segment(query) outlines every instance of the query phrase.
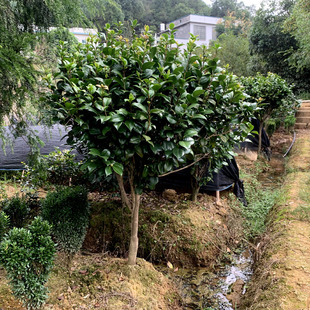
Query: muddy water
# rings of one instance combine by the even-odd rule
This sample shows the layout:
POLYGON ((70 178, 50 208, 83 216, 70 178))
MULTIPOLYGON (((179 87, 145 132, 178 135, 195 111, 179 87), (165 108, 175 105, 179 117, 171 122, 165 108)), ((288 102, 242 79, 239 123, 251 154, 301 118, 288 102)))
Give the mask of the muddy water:
POLYGON ((206 269, 202 268, 191 270, 180 270, 174 274, 174 282, 179 286, 183 303, 183 309, 206 310, 234 310, 238 304, 241 296, 245 293, 246 285, 250 278, 252 273, 251 268, 253 262, 251 254, 247 249, 238 255, 235 254, 231 256, 231 262, 218 266, 215 271, 211 272, 206 269))

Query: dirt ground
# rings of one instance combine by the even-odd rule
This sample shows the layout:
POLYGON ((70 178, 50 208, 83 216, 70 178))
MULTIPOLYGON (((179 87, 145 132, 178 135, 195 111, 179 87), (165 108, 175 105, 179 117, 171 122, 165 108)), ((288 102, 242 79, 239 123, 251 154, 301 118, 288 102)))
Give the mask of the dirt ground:
POLYGON ((255 272, 241 309, 282 310, 310 310, 310 304, 310 187, 310 130, 299 130, 297 134, 296 140, 286 166, 287 173, 278 205, 274 209, 271 215, 269 229, 261 243, 260 258, 257 262, 255 272))

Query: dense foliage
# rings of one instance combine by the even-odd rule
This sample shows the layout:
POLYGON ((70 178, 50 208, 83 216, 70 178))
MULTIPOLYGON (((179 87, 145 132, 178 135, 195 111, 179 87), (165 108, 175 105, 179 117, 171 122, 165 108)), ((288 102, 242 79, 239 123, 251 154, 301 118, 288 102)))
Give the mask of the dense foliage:
POLYGON ((83 179, 80 167, 81 167, 81 162, 78 162, 74 153, 70 150, 64 150, 54 149, 56 150, 47 155, 41 155, 37 156, 35 161, 24 166, 24 173, 22 177, 23 186, 26 188, 31 188, 46 187, 50 184, 63 185, 72 185, 77 184, 83 180, 83 179))
POLYGON ((74 19, 77 23, 85 24, 86 20, 82 10, 82 2, 84 6, 88 1, 70 1, 66 0, 44 1, 39 0, 29 1, 25 1, 19 0, 15 1, 5 0, 0 0, 0 91, 0 123, 2 123, 4 116, 9 116, 14 120, 23 120, 27 111, 23 110, 26 104, 30 102, 34 106, 34 99, 39 87, 40 68, 39 64, 42 61, 35 52, 35 47, 39 37, 51 26, 66 26, 71 25, 74 19))
POLYGON ((57 244, 61 250, 68 254, 69 257, 71 257, 80 250, 85 237, 89 221, 89 207, 86 189, 80 186, 75 187, 69 187, 61 188, 53 192, 48 193, 42 205, 42 217, 52 225, 52 230, 51 228, 52 235, 55 239, 57 244))
POLYGON ((8 232, 9 228, 9 217, 5 212, 1 211, 0 212, 0 242, 1 242, 5 234, 8 232))
POLYGON ((299 48, 293 52, 290 58, 291 63, 300 70, 310 69, 310 59, 309 55, 310 41, 310 8, 308 0, 298 0, 294 6, 290 18, 286 20, 285 25, 286 31, 291 33, 297 41, 299 48))
POLYGON ((291 57, 299 51, 298 43, 291 32, 285 31, 283 29, 286 22, 290 17, 293 7, 294 1, 288 0, 283 1, 274 1, 269 6, 261 8, 257 13, 254 19, 252 30, 250 34, 250 50, 254 57, 253 61, 251 63, 253 72, 257 72, 259 71, 264 74, 268 72, 273 72, 281 76, 281 78, 286 79, 290 84, 295 83, 295 91, 302 92, 307 91, 310 77, 310 72, 309 68, 305 68, 303 71, 299 71, 296 67, 291 66, 291 57))
POLYGON ((103 177, 114 173, 118 179, 124 204, 130 206, 123 185, 123 175, 128 176, 132 196, 139 200, 140 193, 147 187, 153 188, 158 180, 158 176, 188 164, 197 166, 203 160, 208 162, 210 170, 221 167, 226 158, 232 156, 234 147, 249 131, 247 120, 254 107, 242 103, 243 92, 235 77, 218 67, 217 59, 208 58, 205 49, 197 54, 195 41, 192 37, 184 53, 172 47, 175 42, 173 32, 170 37, 166 34, 153 46, 154 39, 148 28, 139 36, 134 34, 132 42, 122 37, 121 31, 111 30, 108 26, 104 35, 99 39, 93 38, 88 44, 79 46, 75 52, 70 53, 63 51, 60 61, 59 72, 48 78, 52 92, 49 97, 49 102, 54 108, 56 118, 64 124, 70 124, 69 143, 82 145, 88 152, 88 159, 84 165, 91 172, 103 177))
POLYGON ((30 310, 35 309, 40 309, 45 302, 47 295, 47 289, 45 285, 53 264, 55 250, 55 246, 49 234, 50 230, 48 223, 40 218, 36 218, 28 228, 13 228, 4 238, 0 244, 0 263, 5 269, 14 295, 22 301, 26 308, 30 310))
POLYGON ((240 78, 246 92, 249 96, 248 101, 253 102, 257 102, 259 109, 255 113, 256 118, 260 119, 259 146, 259 153, 261 148, 261 132, 267 120, 275 116, 278 118, 281 116, 295 113, 298 103, 293 93, 292 86, 279 76, 273 73, 268 73, 267 77, 257 72, 256 76, 252 76, 244 78, 240 78))
POLYGON ((11 227, 16 227, 20 228, 24 226, 26 218, 28 217, 30 210, 30 209, 25 198, 17 196, 1 201, 1 208, 4 213, 9 217, 9 222, 11 227))
POLYGON ((218 37, 218 38, 214 43, 215 46, 220 46, 221 48, 216 50, 216 55, 221 62, 221 66, 228 65, 228 71, 238 76, 247 76, 251 73, 249 68, 250 56, 249 47, 249 43, 247 38, 241 35, 237 36, 231 33, 224 33, 218 37))

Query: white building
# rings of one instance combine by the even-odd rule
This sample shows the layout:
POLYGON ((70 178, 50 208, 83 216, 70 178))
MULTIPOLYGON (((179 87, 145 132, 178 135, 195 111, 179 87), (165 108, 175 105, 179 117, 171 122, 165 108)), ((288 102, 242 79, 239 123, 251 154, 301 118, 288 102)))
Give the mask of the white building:
POLYGON ((86 28, 69 28, 69 32, 73 34, 77 39, 79 42, 84 44, 86 43, 86 39, 91 35, 95 35, 97 34, 97 30, 96 29, 86 28))
MULTIPOLYGON (((180 44, 187 44, 190 38, 190 34, 197 35, 199 40, 195 43, 198 45, 204 45, 209 46, 210 41, 216 39, 216 32, 215 28, 218 22, 223 19, 215 17, 202 16, 190 14, 179 19, 172 21, 174 25, 176 30, 175 37, 176 41, 180 44)), ((161 33, 166 32, 169 27, 170 22, 168 25, 161 24, 161 33)))

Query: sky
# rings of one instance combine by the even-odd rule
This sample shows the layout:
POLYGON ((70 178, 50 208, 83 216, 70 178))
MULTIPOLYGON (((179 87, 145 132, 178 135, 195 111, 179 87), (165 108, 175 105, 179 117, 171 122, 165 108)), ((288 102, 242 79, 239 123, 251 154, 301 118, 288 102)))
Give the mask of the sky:
MULTIPOLYGON (((260 6, 260 2, 261 4, 262 0, 240 0, 237 2, 241 2, 241 1, 247 6, 249 6, 254 5, 256 8, 257 10, 260 6)), ((211 5, 212 1, 211 3, 211 0, 204 0, 204 1, 206 4, 211 5)))

